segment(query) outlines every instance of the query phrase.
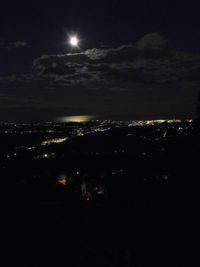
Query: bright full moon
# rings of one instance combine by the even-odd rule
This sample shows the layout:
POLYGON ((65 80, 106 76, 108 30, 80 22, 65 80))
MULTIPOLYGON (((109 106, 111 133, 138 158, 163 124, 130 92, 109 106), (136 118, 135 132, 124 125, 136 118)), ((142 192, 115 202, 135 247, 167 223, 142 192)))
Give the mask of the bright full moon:
POLYGON ((70 44, 73 46, 78 46, 79 41, 77 37, 78 36, 71 36, 69 40, 70 44))

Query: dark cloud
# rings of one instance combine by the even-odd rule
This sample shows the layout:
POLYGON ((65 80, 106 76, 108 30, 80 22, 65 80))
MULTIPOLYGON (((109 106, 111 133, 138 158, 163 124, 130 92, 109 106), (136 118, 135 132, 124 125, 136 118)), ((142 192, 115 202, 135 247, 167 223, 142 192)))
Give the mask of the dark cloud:
POLYGON ((140 49, 161 49, 165 47, 168 41, 159 33, 157 32, 153 32, 155 33, 150 33, 143 36, 136 44, 137 48, 140 49))
POLYGON ((28 45, 28 43, 27 42, 19 41, 14 43, 13 44, 14 48, 20 48, 28 45))
POLYGON ((0 76, 0 82, 30 82, 34 79, 37 78, 32 74, 26 73, 22 74, 24 73, 20 74, 13 74, 4 76, 0 76))
POLYGON ((80 53, 57 55, 46 55, 34 60, 33 64, 33 68, 38 71, 40 75, 51 78, 58 83, 60 82, 66 85, 80 84, 88 88, 96 87, 116 88, 116 84, 120 85, 119 89, 125 85, 131 88, 131 84, 138 83, 153 83, 157 84, 162 83, 168 83, 178 81, 185 79, 191 79, 199 77, 200 57, 190 55, 183 52, 169 50, 165 48, 167 41, 158 33, 151 33, 144 36, 134 45, 125 45, 118 48, 108 49, 90 49, 80 53))
POLYGON ((3 41, 1 41, 0 44, 0 49, 4 49, 8 50, 17 49, 27 46, 28 44, 27 42, 23 41, 9 42, 7 43, 3 41))

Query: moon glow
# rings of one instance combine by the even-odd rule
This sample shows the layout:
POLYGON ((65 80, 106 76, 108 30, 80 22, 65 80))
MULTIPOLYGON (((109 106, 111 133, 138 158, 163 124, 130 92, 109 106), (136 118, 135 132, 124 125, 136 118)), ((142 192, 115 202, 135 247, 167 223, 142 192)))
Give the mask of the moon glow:
POLYGON ((70 44, 75 47, 78 46, 79 42, 78 38, 76 37, 78 36, 72 35, 74 36, 70 36, 69 41, 70 44))

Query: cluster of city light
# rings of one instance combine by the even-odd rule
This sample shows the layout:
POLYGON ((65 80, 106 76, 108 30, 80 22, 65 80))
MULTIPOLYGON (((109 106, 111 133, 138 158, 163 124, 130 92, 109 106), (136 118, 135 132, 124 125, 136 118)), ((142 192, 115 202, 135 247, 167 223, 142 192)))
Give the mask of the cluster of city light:
MULTIPOLYGON (((176 123, 180 123, 183 121, 179 120, 175 120, 177 119, 171 120, 173 119, 169 120, 165 119, 161 120, 162 119, 158 120, 147 120, 133 121, 127 125, 130 127, 135 126, 139 126, 152 125, 166 123, 170 124, 171 122, 171 124, 176 123)), ((189 119, 191 120, 185 120, 190 123, 194 120, 189 119)))
POLYGON ((40 156, 42 157, 40 158, 45 158, 45 159, 49 158, 49 154, 44 154, 40 156))
POLYGON ((93 195, 93 194, 102 195, 105 193, 105 186, 103 184, 93 185, 89 183, 86 183, 84 180, 81 185, 81 191, 82 197, 85 197, 87 201, 88 200, 91 200, 93 195))
POLYGON ((68 182, 66 175, 63 174, 59 176, 58 179, 58 183, 62 185, 66 186, 68 182))
POLYGON ((42 145, 57 144, 65 142, 67 140, 67 136, 66 138, 58 138, 47 140, 42 142, 41 145, 42 145))
POLYGON ((168 120, 149 120, 144 122, 148 125, 158 124, 161 124, 165 122, 168 122, 168 120))
POLYGON ((43 153, 45 154, 38 155, 33 158, 36 159, 46 159, 55 158, 55 153, 47 154, 49 153, 43 153))
MULTIPOLYGON (((95 131, 93 132, 104 132, 108 130, 108 129, 97 128, 93 130, 95 131)), ((110 129, 110 128, 109 127, 109 129, 110 129)))

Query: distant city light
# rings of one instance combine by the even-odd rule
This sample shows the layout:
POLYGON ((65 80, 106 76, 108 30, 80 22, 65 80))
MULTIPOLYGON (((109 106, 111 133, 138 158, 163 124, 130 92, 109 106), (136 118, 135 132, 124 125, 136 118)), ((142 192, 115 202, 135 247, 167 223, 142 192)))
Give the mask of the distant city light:
POLYGON ((68 182, 66 177, 67 176, 63 174, 64 175, 60 175, 58 178, 58 183, 63 185, 66 186, 68 182))
POLYGON ((45 158, 49 158, 49 154, 44 154, 40 157, 45 158))
MULTIPOLYGON (((129 127, 138 126, 154 125, 159 124, 166 123, 170 124, 177 123, 181 123, 181 120, 177 120, 173 119, 175 120, 145 120, 137 121, 133 121, 128 124, 129 127)), ((191 123, 194 120, 186 120, 186 121, 191 123)))
POLYGON ((47 140, 42 142, 41 145, 42 145, 57 144, 65 142, 67 140, 67 136, 66 138, 58 138, 47 140))

